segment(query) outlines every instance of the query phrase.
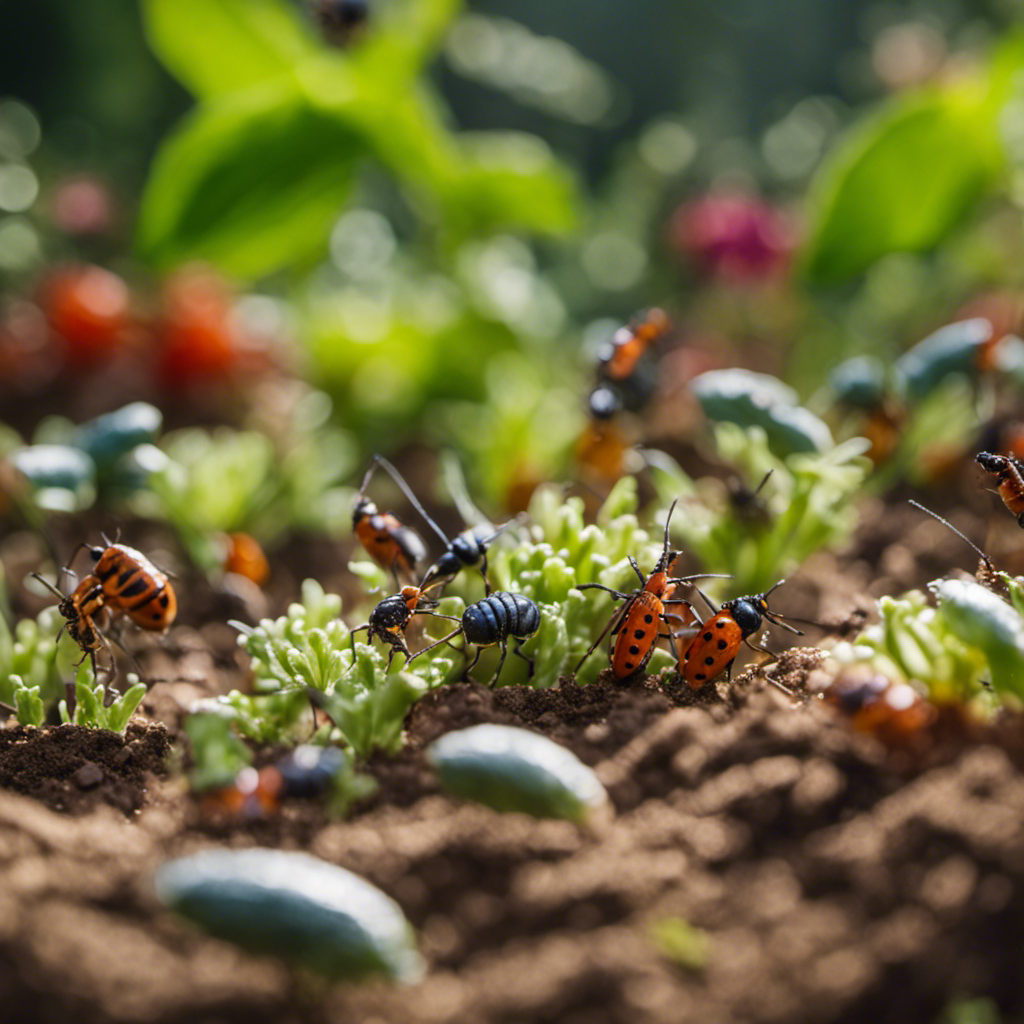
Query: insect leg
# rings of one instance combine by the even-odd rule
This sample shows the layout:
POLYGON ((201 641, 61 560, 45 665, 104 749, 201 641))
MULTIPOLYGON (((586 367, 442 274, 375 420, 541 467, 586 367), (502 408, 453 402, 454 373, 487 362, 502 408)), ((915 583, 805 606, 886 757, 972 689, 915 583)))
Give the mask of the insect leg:
POLYGON ((529 674, 528 679, 533 677, 535 669, 535 664, 534 659, 525 654, 522 650, 523 641, 517 640, 516 645, 513 649, 513 654, 514 654, 526 661, 529 667, 529 674))
POLYGON ((599 645, 612 627, 620 625, 623 617, 623 608, 629 608, 628 603, 611 616, 602 632, 576 665, 573 674, 576 675, 584 663, 599 645))
MULTIPOLYGON (((502 652, 495 672, 489 685, 493 686, 498 680, 503 664, 508 652, 508 640, 501 640, 501 646, 502 652)), ((479 648, 478 650, 478 657, 479 655, 479 648)))
POLYGON ((471 662, 465 667, 460 678, 465 681, 469 681, 469 674, 477 663, 481 655, 482 647, 478 646, 476 652, 475 656, 471 662))
MULTIPOLYGON (((442 644, 446 643, 463 631, 461 625, 461 620, 456 620, 460 622, 460 626, 444 637, 428 645, 428 646, 413 654, 410 661, 416 658, 430 650, 442 644)), ((438 616, 440 617, 451 618, 447 616, 438 616)))
POLYGON ((632 595, 612 589, 600 583, 585 583, 576 585, 575 589, 581 590, 592 589, 598 589, 606 592, 618 599, 624 599, 632 595))
POLYGON ((485 596, 489 596, 491 592, 491 588, 487 577, 488 561, 488 556, 486 551, 484 551, 481 564, 479 568, 485 587, 485 596))

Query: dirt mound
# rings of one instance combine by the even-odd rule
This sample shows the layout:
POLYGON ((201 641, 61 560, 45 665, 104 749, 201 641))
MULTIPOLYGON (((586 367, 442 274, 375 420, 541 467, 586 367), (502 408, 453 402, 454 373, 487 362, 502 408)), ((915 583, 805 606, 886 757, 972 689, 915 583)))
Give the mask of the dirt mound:
POLYGON ((50 808, 73 814, 86 814, 100 804, 108 804, 127 814, 137 811, 144 802, 148 773, 164 775, 170 746, 167 730, 163 726, 134 720, 123 734, 71 725, 39 729, 19 725, 0 729, 0 788, 34 797, 50 808))

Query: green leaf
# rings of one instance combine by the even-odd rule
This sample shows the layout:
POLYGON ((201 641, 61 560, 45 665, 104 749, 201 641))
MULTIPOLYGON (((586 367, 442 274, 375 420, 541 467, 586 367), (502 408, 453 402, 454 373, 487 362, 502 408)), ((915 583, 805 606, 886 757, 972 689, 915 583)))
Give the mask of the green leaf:
POLYGON ((1000 159, 995 124, 989 108, 970 90, 921 92, 900 97, 855 129, 823 166, 812 186, 809 237, 803 255, 804 273, 814 283, 833 283, 852 277, 889 252, 927 250, 942 240, 962 219, 997 174, 1000 159))
POLYGON ((255 278, 318 255, 326 246, 328 233, 349 192, 354 162, 361 150, 356 137, 338 117, 310 105, 299 92, 281 86, 252 90, 229 100, 200 106, 165 143, 158 154, 142 200, 138 244, 143 255, 161 267, 201 258, 240 278, 255 278))
POLYGON ((466 232, 481 233, 509 227, 521 228, 549 235, 567 235, 576 228, 578 220, 578 197, 575 183, 567 168, 558 161, 544 142, 533 136, 512 132, 463 133, 459 138, 464 152, 464 166, 453 186, 447 206, 448 217, 466 232))
POLYGON ((153 50, 170 71, 192 92, 202 98, 214 97, 233 90, 244 89, 288 73, 299 61, 318 52, 319 48, 310 34, 304 31, 294 12, 279 0, 144 0, 143 9, 147 36, 153 50))

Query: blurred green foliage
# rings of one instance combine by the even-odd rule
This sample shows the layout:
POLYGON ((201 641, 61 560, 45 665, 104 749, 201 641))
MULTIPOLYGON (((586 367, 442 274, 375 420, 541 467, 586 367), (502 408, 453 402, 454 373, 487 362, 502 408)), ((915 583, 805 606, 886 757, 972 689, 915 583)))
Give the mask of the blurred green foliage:
POLYGON ((282 0, 212 0, 202 3, 150 0, 144 4, 150 43, 167 66, 199 100, 198 106, 158 153, 142 204, 138 239, 142 253, 164 266, 201 257, 240 277, 258 277, 324 254, 332 221, 350 192, 357 163, 374 160, 398 180, 423 222, 439 230, 448 243, 511 226, 545 234, 563 234, 574 225, 576 200, 570 176, 539 140, 513 134, 460 136, 447 129, 437 98, 421 73, 459 7, 457 0, 403 0, 382 9, 366 42, 347 53, 331 52, 282 0), (202 24, 202 44, 195 46, 196 24, 202 24))

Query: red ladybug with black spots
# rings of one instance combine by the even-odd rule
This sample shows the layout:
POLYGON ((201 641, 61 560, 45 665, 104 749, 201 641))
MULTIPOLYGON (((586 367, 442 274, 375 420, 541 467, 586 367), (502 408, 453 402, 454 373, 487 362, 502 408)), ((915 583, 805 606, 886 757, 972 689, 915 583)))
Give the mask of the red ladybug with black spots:
MULTIPOLYGON (((765 619, 798 635, 804 635, 801 631, 781 621, 781 616, 769 610, 766 597, 786 581, 782 580, 762 594, 737 598, 723 604, 720 610, 704 622, 701 629, 692 639, 682 656, 679 669, 687 683, 696 691, 725 672, 730 679, 732 665, 742 644, 775 657, 772 652, 763 647, 750 643, 749 638, 760 630, 765 619)), ((713 612, 715 607, 699 589, 695 588, 713 612)))

